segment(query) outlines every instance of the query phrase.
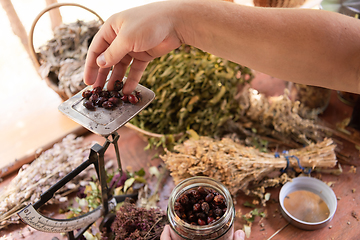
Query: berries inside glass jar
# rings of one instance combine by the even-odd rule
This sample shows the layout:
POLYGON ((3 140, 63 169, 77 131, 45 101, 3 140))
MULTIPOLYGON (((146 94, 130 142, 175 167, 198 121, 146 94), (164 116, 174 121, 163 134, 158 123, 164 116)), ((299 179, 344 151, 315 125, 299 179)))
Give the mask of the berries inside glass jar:
POLYGON ((208 188, 200 186, 197 188, 191 189, 181 194, 176 200, 174 204, 174 208, 176 215, 186 222, 193 225, 201 225, 199 226, 210 224, 215 222, 223 216, 227 209, 227 204, 224 196, 212 188, 208 188))
POLYGON ((96 107, 101 107, 110 110, 120 105, 122 102, 134 104, 134 105, 138 103, 141 97, 140 92, 134 91, 134 94, 125 95, 119 92, 123 89, 123 81, 117 80, 114 85, 114 90, 110 91, 104 90, 101 87, 97 87, 91 90, 86 90, 81 94, 84 99, 83 104, 87 109, 92 111, 96 110, 96 107))

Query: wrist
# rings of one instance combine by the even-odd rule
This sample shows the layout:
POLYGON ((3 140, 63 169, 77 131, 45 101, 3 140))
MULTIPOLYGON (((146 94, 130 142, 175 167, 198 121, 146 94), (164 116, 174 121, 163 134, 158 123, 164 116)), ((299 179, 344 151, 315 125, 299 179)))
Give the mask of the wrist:
POLYGON ((177 5, 173 8, 173 12, 171 18, 173 19, 174 29, 178 37, 183 44, 191 45, 197 47, 198 47, 198 38, 204 40, 205 31, 208 31, 205 18, 207 10, 205 9, 209 6, 205 6, 213 0, 208 0, 204 1, 200 0, 182 0, 178 1, 174 1, 177 5))
POLYGON ((233 35, 231 26, 232 22, 229 18, 234 19, 228 15, 230 10, 234 11, 234 8, 240 7, 240 5, 220 0, 179 0, 181 1, 174 0, 178 5, 174 8, 174 13, 171 17, 174 21, 174 28, 177 35, 181 42, 198 48, 207 51, 216 53, 221 45, 225 41, 231 41, 233 40, 223 37, 233 35))

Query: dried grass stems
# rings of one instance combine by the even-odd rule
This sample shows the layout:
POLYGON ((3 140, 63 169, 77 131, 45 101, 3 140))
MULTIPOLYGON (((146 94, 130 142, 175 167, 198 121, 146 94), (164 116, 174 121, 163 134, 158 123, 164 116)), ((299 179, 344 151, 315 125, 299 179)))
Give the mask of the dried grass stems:
MULTIPOLYGON (((174 152, 167 151, 161 158, 166 164, 176 184, 189 177, 202 175, 211 177, 221 182, 228 188, 232 195, 236 195, 239 190, 246 191, 250 183, 254 181, 260 181, 268 174, 278 170, 286 168, 287 164, 285 157, 281 154, 279 158, 276 158, 274 153, 264 153, 252 147, 248 147, 238 143, 228 138, 224 138, 221 140, 217 140, 207 137, 200 137, 198 140, 190 139, 174 147, 174 152)), ((312 168, 327 168, 334 167, 337 163, 334 150, 336 146, 331 139, 327 139, 316 144, 312 143, 304 148, 290 150, 288 155, 294 155, 299 158, 301 166, 312 168)), ((297 161, 290 157, 290 167, 298 167, 297 161)))
MULTIPOLYGON (((19 217, 15 214, 25 206, 30 203, 34 203, 40 199, 40 195, 43 193, 88 158, 89 150, 92 144, 84 145, 82 136, 77 138, 74 134, 70 134, 60 142, 56 144, 50 149, 44 152, 30 164, 23 165, 16 176, 0 193, 0 229, 10 224, 19 222, 19 217)), ((67 201, 66 195, 77 189, 82 180, 87 176, 87 172, 82 172, 76 177, 57 192, 55 196, 47 203, 52 204, 67 201)))

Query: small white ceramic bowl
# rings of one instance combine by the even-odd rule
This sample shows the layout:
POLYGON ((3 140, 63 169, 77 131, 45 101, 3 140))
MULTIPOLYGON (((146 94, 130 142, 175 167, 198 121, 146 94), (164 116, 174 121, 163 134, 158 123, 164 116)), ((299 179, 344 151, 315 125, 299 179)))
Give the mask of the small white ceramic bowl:
POLYGON ((309 177, 298 177, 287 183, 281 188, 279 199, 282 214, 286 220, 296 227, 306 230, 314 230, 325 227, 332 219, 336 211, 337 205, 337 199, 335 194, 329 186, 323 182, 315 178, 309 177), (308 222, 300 220, 293 216, 288 212, 284 206, 284 200, 286 196, 293 192, 302 190, 308 191, 316 194, 326 203, 328 207, 330 212, 328 217, 324 220, 319 222, 308 222))

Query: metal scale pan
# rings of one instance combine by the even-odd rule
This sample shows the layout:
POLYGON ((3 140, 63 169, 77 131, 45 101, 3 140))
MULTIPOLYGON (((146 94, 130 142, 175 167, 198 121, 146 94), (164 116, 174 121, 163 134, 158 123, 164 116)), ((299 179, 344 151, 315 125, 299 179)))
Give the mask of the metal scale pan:
POLYGON ((129 121, 150 104, 155 97, 154 92, 147 88, 141 85, 138 85, 135 90, 141 93, 141 98, 137 104, 126 103, 122 103, 117 107, 110 110, 102 108, 97 107, 94 111, 86 109, 83 104, 84 99, 81 94, 86 90, 92 87, 88 87, 81 91, 71 98, 64 102, 59 106, 59 110, 66 115, 71 119, 76 122, 83 126, 92 132, 103 136, 107 136, 111 134, 117 130, 129 121))

